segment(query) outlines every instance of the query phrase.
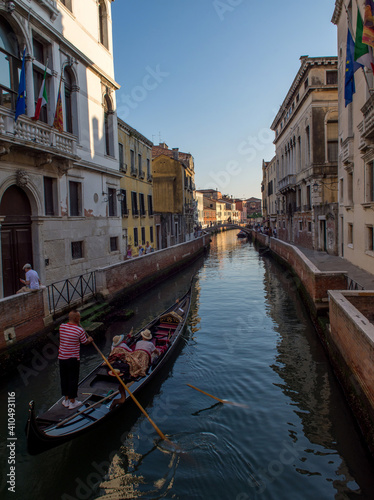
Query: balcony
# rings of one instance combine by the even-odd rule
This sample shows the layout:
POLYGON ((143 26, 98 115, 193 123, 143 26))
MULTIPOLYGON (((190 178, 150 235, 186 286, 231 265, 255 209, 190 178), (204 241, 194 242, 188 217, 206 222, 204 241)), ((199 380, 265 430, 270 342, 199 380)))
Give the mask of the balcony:
POLYGON ((147 180, 148 182, 152 182, 153 178, 151 174, 148 174, 147 176, 147 180))
POLYGON ((145 175, 145 172, 143 170, 139 170, 139 177, 140 179, 144 179, 145 175))
POLYGON ((130 174, 135 177, 137 176, 137 169, 135 167, 131 166, 131 169, 130 174))
POLYGON ((283 194, 284 193, 288 191, 293 191, 295 190, 296 180, 296 175, 294 174, 289 174, 279 181, 278 186, 279 192, 280 190, 283 194))
POLYGON ((47 164, 51 164, 53 160, 57 162, 58 166, 64 170, 71 168, 72 162, 78 160, 77 151, 77 138, 69 133, 56 131, 56 129, 40 121, 35 121, 28 117, 21 115, 15 123, 14 118, 14 112, 8 109, 0 108, 0 155, 5 155, 12 151, 18 152, 35 157, 35 164, 40 167, 47 164))
POLYGON ((353 163, 353 153, 354 155, 353 148, 354 144, 353 143, 353 137, 347 137, 342 143, 340 155, 342 163, 347 166, 353 163))
POLYGON ((374 95, 372 95, 361 109, 363 116, 363 125, 361 133, 362 137, 370 142, 374 141, 374 95))

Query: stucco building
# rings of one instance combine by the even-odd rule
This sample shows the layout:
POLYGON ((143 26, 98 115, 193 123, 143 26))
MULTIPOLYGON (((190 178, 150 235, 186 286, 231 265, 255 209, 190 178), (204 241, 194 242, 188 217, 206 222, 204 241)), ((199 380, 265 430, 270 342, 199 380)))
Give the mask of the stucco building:
POLYGON ((336 0, 332 21, 337 27, 339 86, 339 152, 338 169, 339 191, 339 242, 338 249, 341 256, 369 272, 373 272, 374 264, 374 114, 374 98, 369 89, 373 89, 373 73, 369 70, 358 69, 354 74, 355 92, 352 97, 352 102, 345 105, 344 88, 346 69, 348 14, 351 27, 356 27, 358 7, 364 20, 364 2, 360 0, 357 4, 344 0, 336 0))
POLYGON ((265 226, 271 228, 272 232, 277 227, 277 201, 276 190, 277 186, 276 167, 276 158, 275 156, 268 162, 263 160, 262 167, 263 178, 261 186, 262 196, 262 215, 265 226))
POLYGON ((190 240, 194 237, 194 230, 196 203, 194 195, 195 188, 194 175, 194 160, 191 154, 180 152, 178 148, 169 149, 165 143, 161 143, 157 146, 153 146, 152 151, 153 184, 154 202, 154 210, 156 215, 157 247, 164 248, 190 240))
POLYGON ((122 223, 122 236, 124 250, 130 244, 133 257, 138 254, 140 245, 145 246, 147 240, 154 250, 156 246, 155 237, 155 227, 153 203, 152 153, 152 142, 122 120, 118 119, 118 142, 120 171, 123 175, 120 181, 121 190, 119 196, 120 200, 122 223))
POLYGON ((300 68, 271 126, 275 133, 277 183, 276 187, 278 220, 277 231, 280 238, 312 249, 323 250, 333 254, 337 253, 338 229, 337 176, 338 144, 338 90, 337 57, 314 57, 302 56, 300 68))
POLYGON ((18 277, 23 276, 22 267, 28 261, 37 270, 44 284, 86 273, 101 266, 117 262, 122 256, 122 228, 117 194, 120 187, 115 90, 119 88, 114 78, 111 14, 111 0, 87 1, 14 0, 0 3, 0 53, 2 64, 0 79, 0 212, 1 237, 0 296, 12 295, 19 287, 18 277), (25 48, 26 112, 15 121, 15 110, 23 52, 25 48), (39 120, 33 120, 36 103, 45 73, 47 104, 41 108, 39 120), (62 130, 52 127, 60 84, 63 116, 62 130))

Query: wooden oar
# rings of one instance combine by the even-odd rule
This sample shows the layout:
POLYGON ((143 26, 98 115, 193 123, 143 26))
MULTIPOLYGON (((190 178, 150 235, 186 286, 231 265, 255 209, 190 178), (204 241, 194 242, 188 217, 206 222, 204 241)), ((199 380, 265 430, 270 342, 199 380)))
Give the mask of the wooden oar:
POLYGON ((188 384, 186 385, 210 397, 224 404, 228 404, 244 408, 248 408, 248 406, 243 404, 236 403, 223 399, 216 397, 194 386, 190 384, 188 384))
MULTIPOLYGON (((116 391, 108 395, 96 402, 87 407, 82 411, 78 411, 78 412, 65 419, 57 424, 56 427, 57 428, 61 427, 64 424, 76 417, 76 416, 83 415, 89 410, 95 407, 100 404, 106 400, 115 396, 119 393, 119 390, 116 391)), ((91 394, 92 396, 92 393, 81 393, 84 394, 91 394)))
POLYGON ((94 342, 91 343, 96 349, 103 359, 112 372, 127 392, 131 398, 146 417, 154 428, 160 437, 164 440, 168 442, 173 445, 171 442, 162 432, 150 417, 145 410, 141 405, 127 386, 119 376, 112 366, 108 360, 94 342))

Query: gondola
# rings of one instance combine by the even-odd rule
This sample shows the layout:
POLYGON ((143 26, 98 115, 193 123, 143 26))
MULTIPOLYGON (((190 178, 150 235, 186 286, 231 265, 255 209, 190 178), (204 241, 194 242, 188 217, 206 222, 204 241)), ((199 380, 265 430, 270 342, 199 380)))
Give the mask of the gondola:
POLYGON ((240 238, 247 238, 248 236, 249 235, 245 232, 241 230, 238 234, 237 232, 237 237, 240 238))
MULTIPOLYGON (((101 363, 78 384, 78 399, 84 403, 75 410, 69 410, 62 405, 63 398, 59 399, 54 405, 45 412, 37 416, 35 414, 34 401, 29 402, 29 414, 26 429, 28 452, 32 455, 38 454, 69 441, 101 424, 108 421, 128 404, 133 404, 130 397, 126 392, 126 401, 120 405, 112 404, 115 400, 120 398, 118 387, 119 383, 117 379, 111 375, 106 365, 101 363)), ((148 328, 151 332, 156 346, 161 352, 160 356, 151 364, 145 377, 141 377, 126 383, 134 395, 138 394, 150 380, 155 378, 162 367, 171 356, 181 336, 189 314, 191 298, 191 287, 188 292, 165 311, 133 335, 127 335, 126 344, 133 349, 140 336, 141 330, 148 328)))

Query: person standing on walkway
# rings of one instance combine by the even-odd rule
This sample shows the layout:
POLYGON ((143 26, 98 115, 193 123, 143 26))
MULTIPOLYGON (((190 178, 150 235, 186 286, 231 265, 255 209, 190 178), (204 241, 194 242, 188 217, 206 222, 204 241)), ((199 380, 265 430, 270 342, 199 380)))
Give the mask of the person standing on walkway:
POLYGON ((21 289, 16 292, 17 294, 31 291, 40 289, 40 280, 38 274, 35 270, 32 270, 32 266, 28 263, 23 266, 23 270, 25 271, 25 280, 24 280, 20 278, 20 282, 25 285, 21 289))
POLYGON ((77 395, 79 378, 80 356, 80 344, 88 344, 93 341, 92 337, 88 336, 80 324, 80 313, 73 309, 69 314, 69 318, 68 322, 60 325, 60 341, 58 358, 59 360, 61 387, 62 394, 65 398, 62 404, 69 409, 74 409, 83 403, 77 400, 77 395))

